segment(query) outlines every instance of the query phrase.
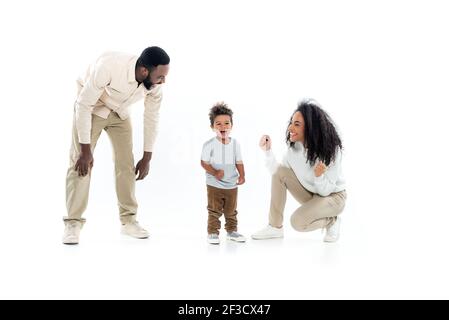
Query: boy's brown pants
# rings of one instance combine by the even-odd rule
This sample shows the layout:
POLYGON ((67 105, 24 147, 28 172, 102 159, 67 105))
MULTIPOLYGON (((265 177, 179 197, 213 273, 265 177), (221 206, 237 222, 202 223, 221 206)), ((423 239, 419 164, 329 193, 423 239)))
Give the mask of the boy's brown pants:
POLYGON ((237 231, 237 200, 238 188, 230 189, 223 189, 214 187, 207 185, 208 207, 207 205, 208 213, 208 234, 219 234, 219 230, 221 226, 220 218, 223 213, 225 217, 225 228, 227 232, 237 231))

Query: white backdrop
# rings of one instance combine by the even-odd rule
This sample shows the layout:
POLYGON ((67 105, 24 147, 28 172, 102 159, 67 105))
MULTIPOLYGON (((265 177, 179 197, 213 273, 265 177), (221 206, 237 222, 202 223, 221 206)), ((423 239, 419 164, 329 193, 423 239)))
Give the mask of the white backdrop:
MULTIPOLYGON (((2 152, 0 246, 0 298, 89 298, 190 299, 413 298, 448 298, 447 230, 449 222, 447 204, 447 123, 449 59, 447 6, 444 1, 126 1, 18 1, 0 3, 1 137, 2 152), (271 134, 276 154, 282 154, 285 126, 298 100, 304 97, 315 97, 336 121, 345 145, 344 169, 348 185, 348 203, 344 213, 341 238, 337 244, 323 244, 320 232, 301 234, 294 232, 287 222, 296 205, 290 197, 286 210, 286 234, 284 240, 207 245, 205 230, 207 216, 204 172, 198 163, 203 142, 211 137, 207 113, 212 104, 223 99, 235 111, 233 136, 241 142, 248 182, 239 189, 239 230, 247 236, 267 224, 270 180, 257 144, 261 134, 271 134), (171 55, 171 68, 164 91, 159 134, 149 177, 137 185, 140 222, 151 231, 151 239, 140 241, 120 236, 114 188, 111 148, 106 135, 101 136, 96 152, 89 205, 79 247, 61 245, 65 207, 65 173, 67 168, 76 77, 103 51, 114 50, 139 54, 146 46, 161 45, 171 55)), ((143 102, 133 106, 136 161, 142 156, 142 124, 143 102)))

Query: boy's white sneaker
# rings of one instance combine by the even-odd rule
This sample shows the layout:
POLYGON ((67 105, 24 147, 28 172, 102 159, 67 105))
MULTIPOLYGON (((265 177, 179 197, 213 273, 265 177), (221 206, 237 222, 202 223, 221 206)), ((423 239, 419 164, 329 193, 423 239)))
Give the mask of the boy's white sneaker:
POLYGON ((74 245, 79 243, 79 237, 82 224, 80 221, 70 220, 72 221, 65 221, 65 229, 63 237, 63 243, 66 244, 70 245, 74 245))
POLYGON ((138 239, 145 239, 149 237, 149 232, 142 227, 141 227, 137 221, 133 221, 122 225, 121 229, 121 233, 138 239))
POLYGON ((227 233, 227 239, 232 241, 241 242, 245 242, 246 240, 246 238, 242 235, 235 231, 227 233))
POLYGON ((261 230, 260 230, 252 235, 252 238, 256 240, 260 240, 278 238, 283 238, 283 227, 279 228, 273 227, 269 224, 268 226, 261 230))
POLYGON ((218 234, 212 233, 214 234, 208 234, 208 235, 207 239, 209 244, 219 244, 220 242, 220 240, 218 234))
POLYGON ((335 242, 339 239, 340 227, 341 221, 341 217, 336 217, 334 222, 329 226, 326 227, 326 234, 323 240, 325 242, 335 242))

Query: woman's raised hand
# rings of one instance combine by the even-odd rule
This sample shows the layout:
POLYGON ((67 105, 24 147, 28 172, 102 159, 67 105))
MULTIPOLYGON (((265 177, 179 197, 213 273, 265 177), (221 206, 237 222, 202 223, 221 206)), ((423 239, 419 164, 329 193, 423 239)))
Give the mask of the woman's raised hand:
POLYGON ((267 151, 271 149, 271 138, 267 135, 263 135, 260 140, 259 144, 260 148, 264 151, 267 151))

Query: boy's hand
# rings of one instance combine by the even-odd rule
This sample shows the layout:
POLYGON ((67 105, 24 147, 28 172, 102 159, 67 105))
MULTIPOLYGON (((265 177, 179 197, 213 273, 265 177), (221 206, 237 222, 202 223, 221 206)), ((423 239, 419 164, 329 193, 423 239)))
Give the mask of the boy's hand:
POLYGON ((237 185, 241 185, 245 183, 245 177, 241 176, 239 176, 237 183, 237 185))
POLYGON ((324 163, 320 161, 315 167, 314 170, 315 176, 318 177, 322 175, 326 170, 327 168, 324 163))
POLYGON ((271 140, 269 136, 267 135, 263 135, 260 140, 259 145, 260 147, 263 151, 267 151, 271 149, 271 140))
POLYGON ((214 176, 217 180, 221 180, 224 176, 224 171, 222 170, 216 170, 216 172, 214 176))

